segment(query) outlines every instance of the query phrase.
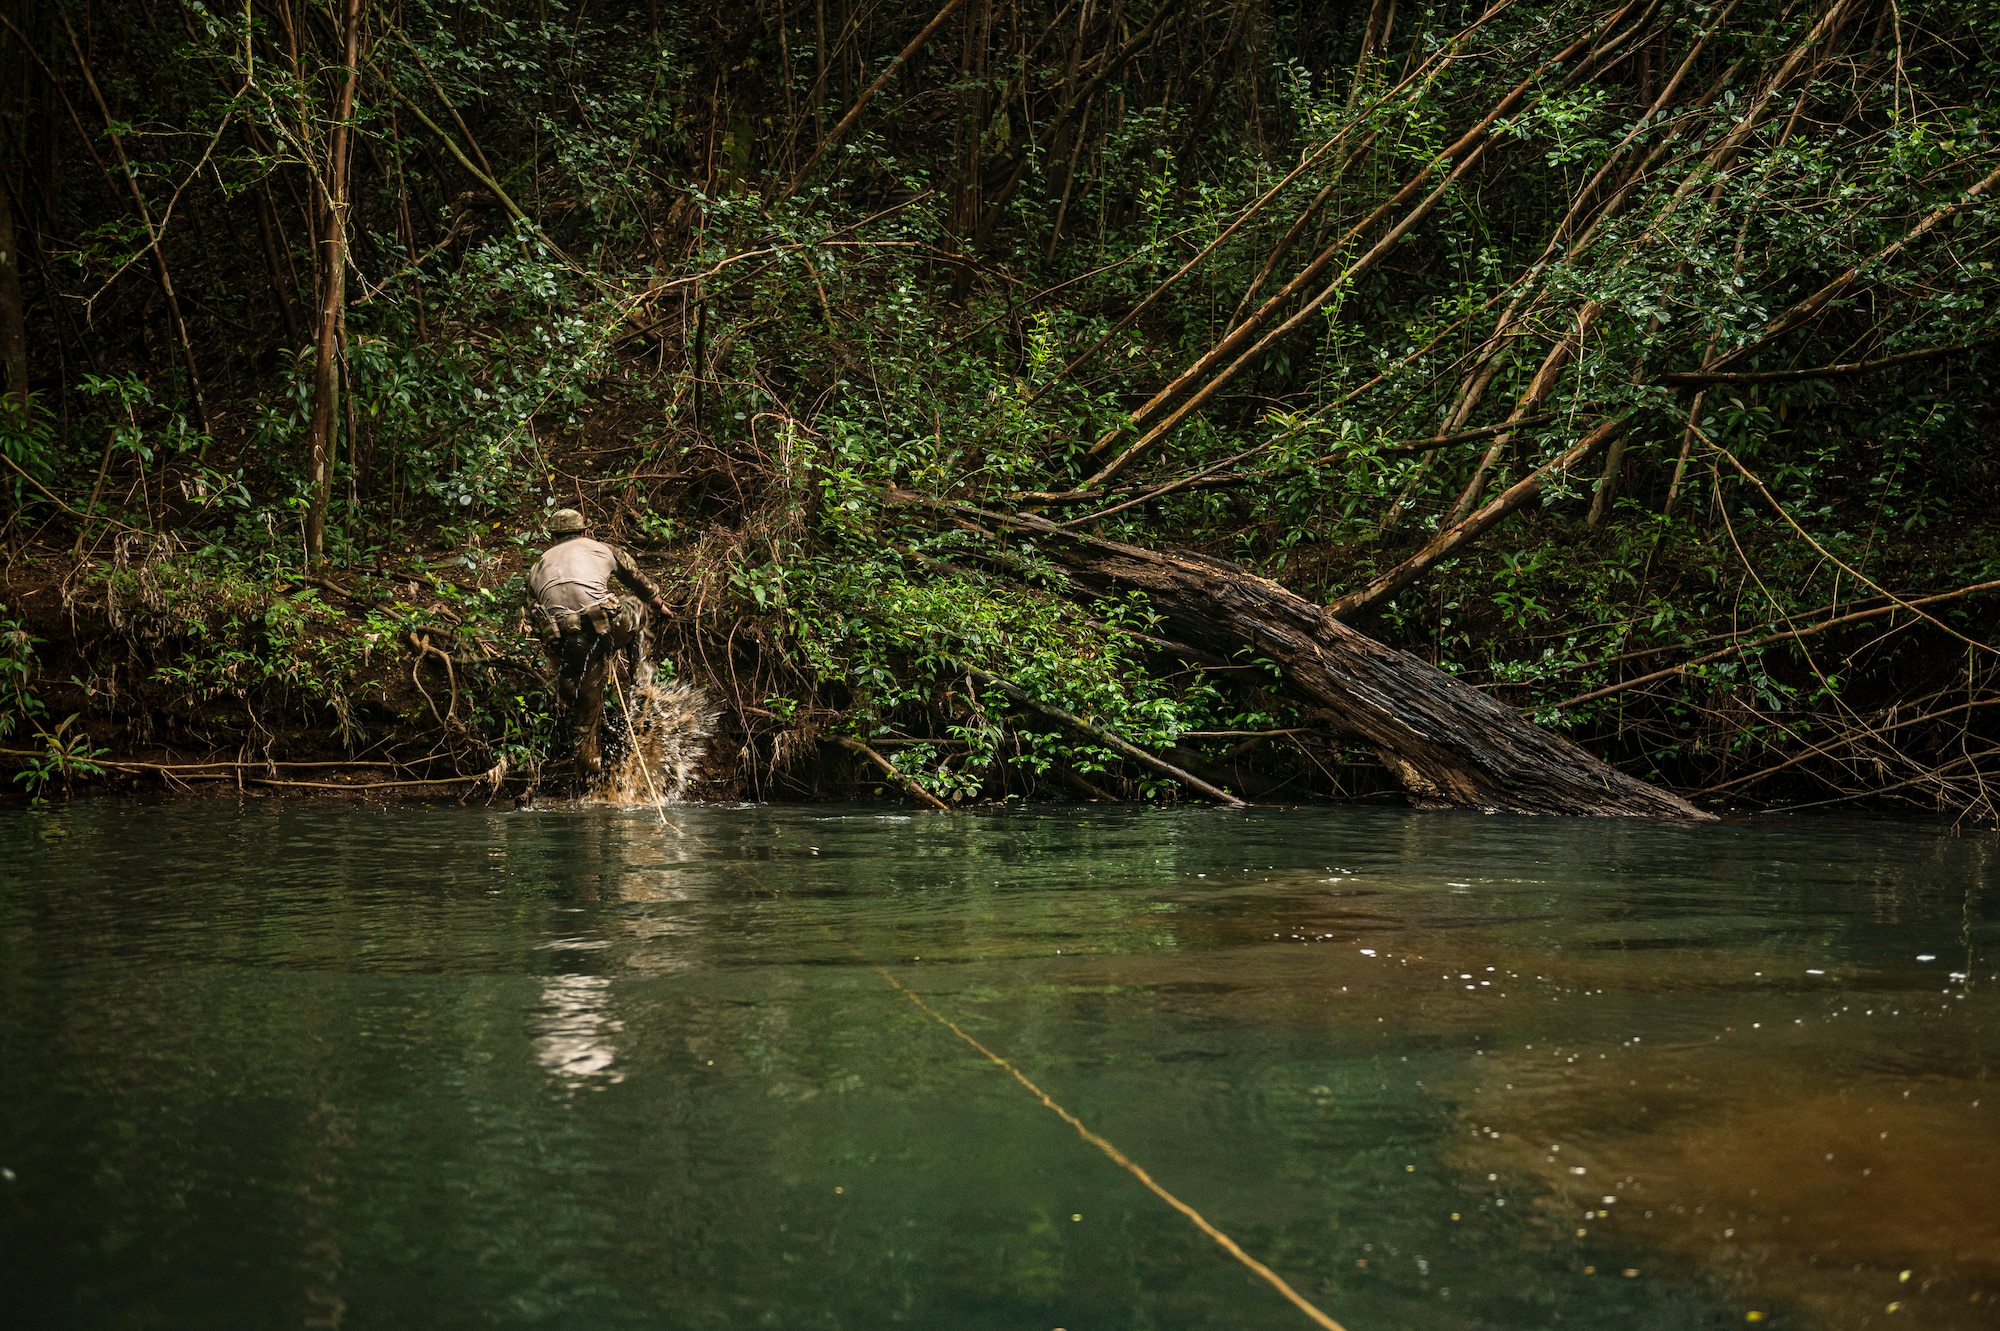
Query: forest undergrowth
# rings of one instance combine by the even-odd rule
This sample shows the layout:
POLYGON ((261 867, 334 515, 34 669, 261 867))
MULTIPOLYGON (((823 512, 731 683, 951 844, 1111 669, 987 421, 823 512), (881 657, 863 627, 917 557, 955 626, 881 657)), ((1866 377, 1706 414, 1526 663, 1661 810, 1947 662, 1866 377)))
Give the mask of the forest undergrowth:
POLYGON ((0 751, 31 798, 113 784, 497 795, 542 780, 553 728, 546 674, 519 608, 548 511, 573 505, 662 579, 674 612, 654 633, 670 674, 700 686, 722 713, 694 795, 808 799, 873 790, 931 805, 1066 798, 1425 799, 1429 788, 1299 688, 1265 643, 1197 648, 1137 589, 1085 592, 1066 549, 1087 541, 1201 556, 1219 579, 1265 577, 1634 774, 1717 808, 1892 804, 1992 826, 1997 809, 1995 428, 1997 0, 1354 1, 1218 0, 768 0, 744 6, 259 0, 246 4, 0 2, 3 575, 0 579, 0 751))

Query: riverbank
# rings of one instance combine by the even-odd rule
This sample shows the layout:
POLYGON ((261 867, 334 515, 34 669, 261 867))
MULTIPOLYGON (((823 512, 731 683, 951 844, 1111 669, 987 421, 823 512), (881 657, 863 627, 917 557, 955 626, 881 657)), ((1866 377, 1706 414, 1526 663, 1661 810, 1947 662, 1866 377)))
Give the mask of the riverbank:
MULTIPOLYGON (((20 774, 11 793, 38 799, 82 790, 235 789, 306 795, 359 794, 378 799, 513 797, 539 788, 575 789, 567 771, 544 772, 555 730, 548 667, 521 614, 524 575, 543 543, 531 517, 439 528, 379 550, 371 560, 309 571, 269 542, 248 557, 209 531, 177 526, 158 533, 106 530, 82 553, 53 544, 16 550, 0 575, 0 643, 7 650, 15 727, 0 744, 0 766, 20 774)), ((1049 799, 1107 801, 1203 797, 1077 732, 1024 731, 1059 756, 1040 757, 1013 735, 1013 763, 952 778, 950 749, 966 745, 909 725, 923 715, 856 725, 871 699, 844 681, 804 679, 782 613, 745 604, 733 558, 746 534, 717 527, 697 541, 663 544, 615 514, 603 534, 628 545, 664 583, 671 614, 651 625, 651 642, 664 679, 683 681, 715 701, 700 759, 683 784, 691 799, 849 799, 868 792, 921 805, 1049 799)), ((1157 744, 1156 769, 1198 771, 1236 791, 1314 800, 1393 790, 1380 765, 1342 751, 1338 739, 1267 715, 1259 728, 1199 733, 1157 744), (1321 780, 1284 758, 1265 761, 1274 747, 1320 759, 1321 780)))
MULTIPOLYGON (((344 798, 495 800, 572 784, 544 767, 553 732, 546 664, 520 617, 522 575, 541 547, 532 515, 403 533, 365 558, 306 572, 279 547, 232 548, 226 531, 178 524, 158 534, 104 529, 82 552, 53 542, 15 547, 0 574, 0 645, 11 727, 0 733, 0 768, 14 775, 6 797, 51 798, 82 790, 219 789, 344 798)), ((1055 696, 1102 722, 1090 734, 957 680, 927 683, 920 639, 885 659, 874 679, 812 677, 812 623, 776 604, 758 608, 742 562, 755 531, 716 525, 698 539, 661 542, 617 509, 607 527, 665 582, 673 613, 653 629, 664 671, 715 700, 713 731, 685 788, 696 800, 881 798, 923 807, 976 803, 1206 799, 1214 789, 1279 803, 1412 799, 1380 759, 1291 692, 1279 670, 1245 673, 1124 624, 1091 619, 1071 664, 1094 674, 1116 661, 1144 671, 1124 686, 1181 675, 1179 725, 1151 732, 1127 697, 1055 696), (1099 742, 1105 723, 1145 741, 1153 768, 1099 742), (949 718, 969 704, 987 728, 970 733, 949 718)), ((1663 718, 1614 698, 1583 726, 1537 703, 1552 683, 1518 667, 1534 646, 1472 565, 1444 583, 1488 672, 1449 667, 1624 763, 1719 810, 1823 803, 1827 780, 1809 765, 1825 741, 1759 721, 1756 705, 1784 677, 1760 644, 1822 633, 1815 620, 1675 625, 1683 655, 1719 641, 1719 660, 1678 681, 1712 700, 1685 711, 1673 749, 1645 751, 1663 718), (1731 656, 1759 665, 1733 685, 1731 656)), ((1867 602, 1836 608, 1822 647, 1876 658, 1843 680, 1843 697, 1887 718, 1847 722, 1851 734, 1973 736, 1983 700, 1950 697, 1966 666, 1960 647, 1913 615, 1867 602)), ((1949 781, 1862 779, 1839 802, 1951 811, 1949 781)), ((1938 609, 1975 636, 1992 623, 1991 603, 1976 596, 1938 609)), ((1613 694, 1640 684, 1658 652, 1634 654, 1613 694)), ((564 481, 576 489, 595 482, 587 452, 564 481)), ((1663 582, 1688 576, 1661 558, 1663 582)))

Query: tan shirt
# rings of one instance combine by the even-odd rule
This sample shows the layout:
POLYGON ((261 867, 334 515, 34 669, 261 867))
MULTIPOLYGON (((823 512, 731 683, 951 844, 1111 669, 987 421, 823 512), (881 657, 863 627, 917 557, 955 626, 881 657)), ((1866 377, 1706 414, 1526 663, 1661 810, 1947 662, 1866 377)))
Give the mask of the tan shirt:
POLYGON ((589 537, 574 537, 549 548, 528 574, 528 590, 535 603, 549 610, 579 613, 612 603, 616 598, 610 584, 615 577, 648 602, 659 595, 658 588, 623 550, 589 537))

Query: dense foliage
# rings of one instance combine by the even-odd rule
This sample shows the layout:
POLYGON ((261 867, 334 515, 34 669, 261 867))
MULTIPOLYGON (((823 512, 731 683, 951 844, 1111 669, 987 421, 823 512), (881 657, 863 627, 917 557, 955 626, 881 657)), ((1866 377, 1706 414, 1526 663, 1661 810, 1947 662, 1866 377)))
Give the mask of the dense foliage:
POLYGON ((1365 757, 1322 735, 1249 644, 1236 662, 1197 661, 1157 640, 1143 600, 1088 604, 1002 515, 1029 511, 1135 546, 1194 548, 1266 574, 1646 773, 1686 788, 1797 802, 1879 793, 1990 815, 1991 583, 1998 581, 1993 365, 2000 5, 1991 0, 1780 0, 1293 4, 1280 0, 769 0, 736 6, 251 1, 11 5, 6 30, 8 272, 0 272, 13 590, 53 583, 104 627, 29 730, 77 712, 104 737, 270 750, 289 735, 529 763, 546 722, 513 586, 544 509, 579 503, 674 581, 670 654, 733 707, 748 787, 801 774, 814 737, 859 734, 946 798, 1156 778, 971 682, 983 670, 1230 782, 1302 792, 1369 789, 1365 757))

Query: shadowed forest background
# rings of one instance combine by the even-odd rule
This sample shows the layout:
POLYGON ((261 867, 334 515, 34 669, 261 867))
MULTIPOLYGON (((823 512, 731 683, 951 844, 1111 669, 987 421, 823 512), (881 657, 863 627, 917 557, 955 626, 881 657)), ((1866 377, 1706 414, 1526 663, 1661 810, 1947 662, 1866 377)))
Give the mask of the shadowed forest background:
POLYGON ((2000 441, 1992 402, 2000 5, 1993 0, 1635 0, 1631 3, 1212 0, 766 0, 753 4, 98 3, 5 1, 0 28, 0 361, 4 361, 4 739, 20 788, 39 795, 97 779, 305 782, 312 764, 419 780, 536 774, 551 730, 538 651, 519 623, 520 581, 548 509, 573 505, 662 576, 676 610, 657 645, 723 712, 705 789, 761 797, 840 793, 877 780, 926 800, 1173 796, 1184 787, 1110 738, 1250 798, 1452 797, 1355 716, 1377 704, 1299 682, 1326 636, 1282 642, 1241 626, 1271 581, 1640 777, 1715 805, 1887 801, 1992 822, 2000 441))

